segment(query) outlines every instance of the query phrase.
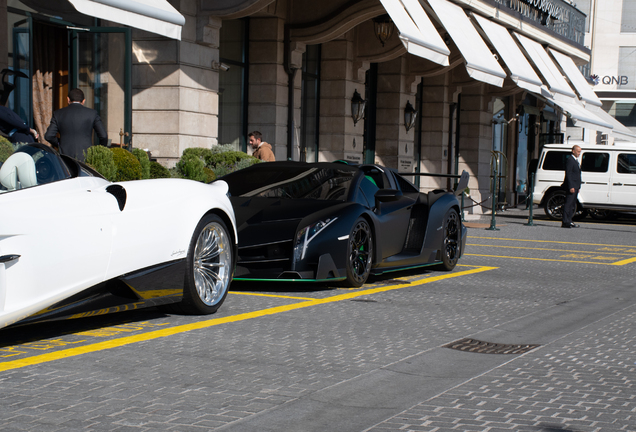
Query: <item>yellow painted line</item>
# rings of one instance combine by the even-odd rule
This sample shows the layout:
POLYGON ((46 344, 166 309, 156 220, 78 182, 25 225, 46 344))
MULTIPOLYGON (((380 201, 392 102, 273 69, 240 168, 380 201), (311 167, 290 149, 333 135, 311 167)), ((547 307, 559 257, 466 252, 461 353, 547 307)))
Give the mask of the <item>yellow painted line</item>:
POLYGON ((631 263, 636 262, 636 257, 632 258, 631 258, 620 261, 610 264, 611 265, 618 265, 616 266, 629 264, 631 263))
POLYGON ((314 300, 314 298, 299 297, 291 296, 274 295, 268 294, 257 293, 245 292, 230 291, 229 294, 241 295, 256 296, 266 297, 281 298, 287 299, 304 300, 314 300))
POLYGON ((535 248, 519 246, 492 245, 476 244, 467 244, 467 246, 486 247, 504 248, 515 249, 533 250, 548 251, 562 252, 579 253, 587 253, 585 254, 594 253, 601 253, 605 255, 621 255, 619 256, 632 255, 629 253, 608 252, 604 251, 592 251, 570 250, 557 249, 541 248, 535 248))
MULTIPOLYGON (((489 257, 494 258, 504 258, 513 259, 530 260, 547 261, 556 262, 579 263, 605 265, 624 265, 622 264, 613 263, 591 262, 587 261, 565 260, 554 259, 542 258, 518 257, 508 256, 484 255, 480 254, 464 254, 470 256, 489 257)), ((621 261, 617 262, 620 263, 621 261)))
POLYGON ((562 241, 540 240, 516 239, 502 238, 488 237, 468 236, 468 238, 481 239, 497 240, 506 241, 529 242, 542 243, 553 243, 564 244, 583 245, 596 246, 617 247, 634 248, 634 245, 620 245, 598 244, 588 243, 566 242, 562 241))
POLYGON ((131 344, 174 335, 188 331, 197 330, 223 324, 257 318, 302 308, 341 301, 368 295, 421 285, 428 283, 482 272, 497 269, 497 267, 489 267, 485 266, 456 273, 450 273, 430 278, 423 279, 421 283, 415 284, 411 283, 380 287, 323 298, 300 302, 222 318, 215 318, 199 322, 161 329, 137 335, 129 336, 73 348, 66 349, 50 353, 0 363, 0 371, 6 371, 94 352, 120 347, 131 344))

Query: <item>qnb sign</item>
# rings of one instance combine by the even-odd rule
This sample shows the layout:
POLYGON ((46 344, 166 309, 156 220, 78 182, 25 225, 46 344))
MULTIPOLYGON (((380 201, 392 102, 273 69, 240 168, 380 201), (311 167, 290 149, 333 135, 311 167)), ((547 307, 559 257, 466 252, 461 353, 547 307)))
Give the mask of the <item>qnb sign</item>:
POLYGON ((602 84, 609 85, 614 85, 612 84, 621 85, 627 85, 628 83, 628 76, 603 76, 600 80, 602 84))

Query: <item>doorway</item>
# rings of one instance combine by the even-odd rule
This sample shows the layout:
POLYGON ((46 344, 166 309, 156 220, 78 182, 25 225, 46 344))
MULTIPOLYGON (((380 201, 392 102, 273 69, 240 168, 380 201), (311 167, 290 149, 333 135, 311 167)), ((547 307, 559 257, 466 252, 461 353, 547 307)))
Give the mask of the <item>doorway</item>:
POLYGON ((86 97, 85 106, 97 110, 108 133, 109 141, 130 145, 132 136, 131 29, 110 27, 78 27, 66 21, 12 9, 11 17, 11 69, 21 72, 23 77, 14 77, 15 88, 10 97, 8 105, 43 137, 50 122, 53 111, 66 106, 68 90, 75 87, 82 89, 86 97))

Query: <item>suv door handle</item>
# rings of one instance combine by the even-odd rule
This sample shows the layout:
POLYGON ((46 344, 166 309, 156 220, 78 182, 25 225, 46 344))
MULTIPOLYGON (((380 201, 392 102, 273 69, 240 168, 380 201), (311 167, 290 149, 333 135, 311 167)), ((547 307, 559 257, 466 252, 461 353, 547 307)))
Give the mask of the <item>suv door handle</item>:
POLYGON ((621 186, 624 184, 620 183, 613 183, 613 186, 621 186))
POLYGON ((5 263, 10 262, 16 260, 20 258, 20 255, 14 254, 9 254, 11 255, 6 255, 0 256, 0 263, 5 263))

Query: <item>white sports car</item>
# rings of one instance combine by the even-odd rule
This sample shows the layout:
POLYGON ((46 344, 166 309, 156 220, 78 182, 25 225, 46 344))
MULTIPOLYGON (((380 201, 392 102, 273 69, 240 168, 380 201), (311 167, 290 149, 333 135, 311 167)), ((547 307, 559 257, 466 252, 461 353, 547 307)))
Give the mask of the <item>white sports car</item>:
POLYGON ((21 146, 0 167, 0 328, 16 323, 82 317, 164 304, 182 313, 204 314, 216 312, 226 298, 234 271, 237 238, 235 217, 227 195, 228 187, 223 181, 206 184, 188 180, 162 179, 111 183, 86 165, 58 153, 41 143, 21 146))

